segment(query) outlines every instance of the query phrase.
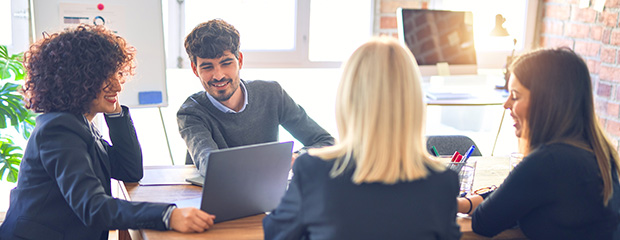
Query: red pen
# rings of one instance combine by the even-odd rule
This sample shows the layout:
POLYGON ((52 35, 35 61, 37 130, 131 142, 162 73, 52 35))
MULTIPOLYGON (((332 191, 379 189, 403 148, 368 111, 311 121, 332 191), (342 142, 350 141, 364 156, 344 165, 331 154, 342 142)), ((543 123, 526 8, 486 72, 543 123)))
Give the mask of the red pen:
POLYGON ((456 159, 455 162, 457 162, 457 163, 461 161, 463 158, 463 156, 459 154, 456 159))
POLYGON ((461 156, 459 152, 457 151, 456 150, 451 159, 451 162, 457 162, 458 155, 459 156, 461 156))

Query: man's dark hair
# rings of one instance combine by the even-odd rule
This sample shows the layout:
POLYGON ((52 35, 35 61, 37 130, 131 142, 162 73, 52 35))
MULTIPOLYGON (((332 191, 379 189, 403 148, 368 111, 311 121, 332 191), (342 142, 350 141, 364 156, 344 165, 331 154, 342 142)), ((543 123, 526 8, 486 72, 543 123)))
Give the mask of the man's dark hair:
POLYGON ((239 60, 239 40, 240 36, 238 31, 231 25, 220 19, 214 19, 196 26, 188 35, 185 40, 185 45, 186 51, 192 63, 196 64, 196 57, 212 59, 221 57, 226 50, 229 50, 239 60))

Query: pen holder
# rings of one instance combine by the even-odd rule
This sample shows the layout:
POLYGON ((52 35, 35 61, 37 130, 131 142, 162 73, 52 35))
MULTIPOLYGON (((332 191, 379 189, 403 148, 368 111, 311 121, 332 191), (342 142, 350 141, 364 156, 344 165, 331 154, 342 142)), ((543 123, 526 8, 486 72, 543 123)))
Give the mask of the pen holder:
POLYGON ((463 162, 453 163, 455 162, 448 163, 448 168, 458 173, 460 184, 460 192, 462 193, 466 192, 468 193, 472 191, 473 186, 476 167, 477 161, 474 159, 468 159, 467 162, 463 162))

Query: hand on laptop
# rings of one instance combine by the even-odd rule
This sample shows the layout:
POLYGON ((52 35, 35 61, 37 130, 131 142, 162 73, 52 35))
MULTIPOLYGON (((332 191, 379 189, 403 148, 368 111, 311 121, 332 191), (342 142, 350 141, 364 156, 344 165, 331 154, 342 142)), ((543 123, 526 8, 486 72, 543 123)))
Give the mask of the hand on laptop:
POLYGON ((203 232, 209 229, 214 223, 215 215, 211 215, 199 209, 191 207, 185 208, 177 208, 173 210, 170 219, 170 226, 173 230, 186 233, 193 232, 203 232))

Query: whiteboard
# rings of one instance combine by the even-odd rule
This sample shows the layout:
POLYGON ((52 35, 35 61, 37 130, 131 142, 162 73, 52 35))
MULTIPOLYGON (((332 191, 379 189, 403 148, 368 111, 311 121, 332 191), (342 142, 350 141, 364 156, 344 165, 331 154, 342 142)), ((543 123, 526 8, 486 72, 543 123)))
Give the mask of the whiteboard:
POLYGON ((124 89, 119 96, 121 104, 131 107, 164 107, 168 105, 168 99, 166 85, 166 71, 162 13, 162 3, 158 0, 31 0, 32 33, 33 39, 40 40, 44 32, 51 33, 61 31, 66 27, 75 26, 80 23, 102 24, 114 31, 137 49, 136 58, 137 62, 136 75, 124 84, 124 89))

